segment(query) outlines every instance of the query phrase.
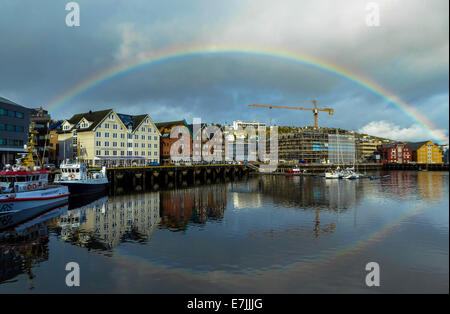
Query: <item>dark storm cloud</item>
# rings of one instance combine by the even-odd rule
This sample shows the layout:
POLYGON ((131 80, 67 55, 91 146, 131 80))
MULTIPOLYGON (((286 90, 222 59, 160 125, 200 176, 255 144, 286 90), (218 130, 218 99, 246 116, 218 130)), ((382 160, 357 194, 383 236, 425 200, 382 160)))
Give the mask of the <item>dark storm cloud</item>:
MULTIPOLYGON (((356 0, 343 3, 334 1, 267 1, 189 1, 181 0, 159 1, 78 1, 81 9, 81 27, 71 28, 65 26, 65 1, 30 1, 3 0, 0 5, 2 16, 0 24, 0 95, 27 106, 33 107, 49 103, 78 84, 115 65, 141 59, 144 54, 175 45, 181 47, 198 44, 203 47, 218 44, 260 46, 306 54, 328 61, 376 82, 422 112, 440 129, 448 130, 448 1, 377 1, 381 9, 381 25, 377 29, 365 26, 365 3, 356 0)), ((162 120, 198 117, 210 122, 231 122, 236 119, 255 119, 291 125, 311 124, 312 116, 307 112, 271 111, 246 107, 250 103, 280 103, 307 106, 310 99, 318 99, 320 103, 336 109, 334 117, 320 116, 319 121, 324 125, 358 129, 373 121, 387 120, 406 129, 414 122, 397 108, 362 87, 329 73, 276 58, 247 55, 211 55, 178 59, 141 68, 105 82, 75 97, 53 112, 55 118, 64 118, 82 110, 112 108, 122 112, 150 113, 154 120, 162 120)))

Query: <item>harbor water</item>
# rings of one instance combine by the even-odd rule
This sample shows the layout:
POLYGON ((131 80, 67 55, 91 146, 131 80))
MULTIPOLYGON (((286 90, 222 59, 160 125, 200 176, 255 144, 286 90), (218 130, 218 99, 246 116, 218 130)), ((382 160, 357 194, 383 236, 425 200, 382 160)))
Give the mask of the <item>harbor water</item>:
POLYGON ((373 174, 377 179, 331 180, 310 176, 248 175, 238 179, 191 186, 187 184, 168 190, 145 190, 138 186, 117 188, 106 195, 72 200, 69 204, 47 212, 11 230, 0 232, 0 293, 290 293, 449 293, 449 172, 427 171, 392 171, 373 174), (80 286, 72 287, 66 286, 66 264, 76 262, 80 270, 80 286), (366 283, 366 265, 372 262, 379 264, 380 286, 370 287, 366 283))

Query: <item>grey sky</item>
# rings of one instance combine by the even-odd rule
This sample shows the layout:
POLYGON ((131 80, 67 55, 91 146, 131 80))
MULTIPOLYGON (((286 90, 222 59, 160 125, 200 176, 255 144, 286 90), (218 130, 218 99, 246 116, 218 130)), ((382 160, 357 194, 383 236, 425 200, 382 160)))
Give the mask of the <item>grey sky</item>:
MULTIPOLYGON (((1 0, 0 39, 0 95, 28 107, 45 106, 81 82, 117 64, 139 60, 143 54, 152 54, 173 47, 225 45, 240 46, 259 46, 317 57, 374 81, 420 111, 435 125, 443 141, 448 142, 449 85, 448 38, 448 0, 394 0, 374 1, 380 6, 380 27, 366 27, 366 0, 322 0, 318 1, 296 0, 269 1, 265 0, 207 0, 125 1, 103 0, 78 1, 81 11, 81 27, 70 28, 65 25, 65 1, 44 0, 34 1, 1 0)), ((248 103, 282 103, 306 106, 312 98, 336 110, 334 116, 319 115, 319 124, 357 130, 364 129, 382 135, 395 129, 406 140, 421 140, 429 137, 402 111, 365 89, 340 77, 303 65, 272 57, 232 54, 213 55, 181 58, 144 67, 103 83, 75 97, 52 112, 53 118, 66 118, 80 111, 111 108, 124 113, 149 113, 155 121, 198 117, 207 122, 230 123, 234 120, 255 120, 287 125, 312 125, 311 113, 247 108, 248 103)))

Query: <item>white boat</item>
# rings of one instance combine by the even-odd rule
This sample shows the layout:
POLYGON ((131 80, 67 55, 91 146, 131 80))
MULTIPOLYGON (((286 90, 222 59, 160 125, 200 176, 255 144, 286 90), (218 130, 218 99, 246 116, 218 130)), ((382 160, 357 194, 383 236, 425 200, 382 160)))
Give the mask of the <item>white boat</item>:
POLYGON ((344 174, 343 173, 338 166, 335 170, 327 170, 325 173, 325 178, 328 179, 338 179, 343 178, 344 174))
POLYGON ((61 174, 57 174, 55 177, 54 183, 60 184, 68 187, 71 195, 76 195, 96 193, 104 192, 108 185, 108 179, 106 173, 106 167, 102 167, 102 171, 92 171, 88 172, 86 165, 82 164, 77 160, 74 162, 63 162, 60 166, 61 174))
POLYGON ((25 157, 18 159, 18 165, 12 166, 7 165, 0 173, 0 228, 3 229, 24 221, 33 217, 45 211, 68 203, 69 192, 67 187, 63 186, 49 185, 48 178, 51 171, 44 170, 34 165, 33 157, 32 153, 33 149, 33 144, 32 137, 34 133, 30 130, 30 144, 26 148, 28 152, 25 157))
POLYGON ((347 179, 356 179, 364 177, 364 175, 360 173, 356 172, 354 168, 348 168, 344 170, 344 178, 347 179))

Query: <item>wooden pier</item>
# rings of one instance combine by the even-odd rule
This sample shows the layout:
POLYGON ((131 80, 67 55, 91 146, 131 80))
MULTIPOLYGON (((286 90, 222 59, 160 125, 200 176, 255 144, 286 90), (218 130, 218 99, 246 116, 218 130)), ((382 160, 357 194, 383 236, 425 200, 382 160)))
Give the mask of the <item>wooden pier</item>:
MULTIPOLYGON (((156 189, 162 187, 166 187, 170 188, 174 186, 192 183, 211 183, 216 181, 216 179, 222 179, 240 177, 248 173, 250 169, 244 165, 236 164, 213 164, 209 165, 194 165, 176 166, 178 165, 162 166, 132 167, 110 167, 106 169, 109 182, 112 186, 123 185, 127 185, 140 186, 144 189, 149 186, 156 189)), ((89 171, 97 171, 102 170, 99 168, 90 168, 89 171)))
POLYGON ((399 164, 389 163, 391 164, 384 164, 383 166, 383 170, 397 170, 428 171, 449 171, 449 164, 421 164, 417 163, 399 164))

